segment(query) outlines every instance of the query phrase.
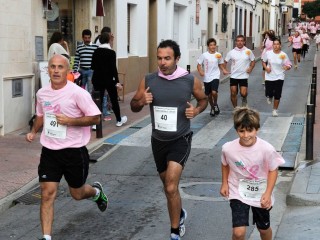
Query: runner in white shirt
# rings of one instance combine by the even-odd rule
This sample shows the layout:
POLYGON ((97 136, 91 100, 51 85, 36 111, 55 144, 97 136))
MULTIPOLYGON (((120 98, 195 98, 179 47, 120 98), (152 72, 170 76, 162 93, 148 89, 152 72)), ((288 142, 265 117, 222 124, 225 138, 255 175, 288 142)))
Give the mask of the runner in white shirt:
POLYGON ((220 68, 224 74, 228 74, 228 73, 224 66, 224 62, 222 56, 219 52, 216 52, 216 40, 213 38, 208 38, 207 43, 208 51, 202 54, 198 59, 197 69, 200 75, 200 76, 204 77, 204 81, 205 93, 208 97, 209 102, 211 106, 210 116, 218 115, 221 112, 217 103, 218 95, 218 90, 220 78, 220 68), (203 64, 203 69, 202 67, 203 64))
POLYGON ((281 51, 281 43, 280 39, 275 39, 273 45, 273 51, 269 51, 263 56, 262 61, 263 66, 266 70, 265 83, 265 96, 266 94, 268 104, 272 104, 271 103, 274 97, 272 116, 276 117, 278 114, 277 112, 280 101, 285 76, 284 72, 292 67, 292 64, 287 55, 287 54, 281 51))
POLYGON ((237 105, 237 103, 238 85, 240 89, 240 94, 242 98, 242 106, 247 106, 247 97, 248 79, 249 75, 252 71, 255 65, 255 57, 251 50, 245 47, 245 37, 242 35, 238 35, 236 38, 236 47, 232 50, 227 53, 225 60, 225 64, 231 60, 231 65, 230 88, 230 92, 231 94, 230 96, 234 109, 237 105))

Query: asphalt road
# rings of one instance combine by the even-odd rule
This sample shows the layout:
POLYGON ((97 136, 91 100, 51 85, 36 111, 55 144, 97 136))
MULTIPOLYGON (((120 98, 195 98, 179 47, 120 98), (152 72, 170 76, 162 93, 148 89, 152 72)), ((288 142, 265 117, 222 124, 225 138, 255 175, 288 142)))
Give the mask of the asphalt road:
MULTIPOLYGON (((110 207, 106 212, 100 213, 95 204, 86 200, 77 202, 71 198, 64 183, 60 187, 55 207, 54 239, 102 239, 123 240, 128 239, 137 240, 144 239, 161 240, 169 238, 169 219, 166 206, 166 200, 154 164, 150 145, 146 144, 150 139, 149 126, 145 126, 136 133, 142 140, 137 142, 138 137, 115 145, 114 149, 100 161, 91 166, 88 183, 98 180, 104 184, 110 200, 110 207)), ((237 137, 230 120, 232 115, 232 107, 229 97, 229 82, 221 83, 219 90, 219 105, 222 113, 215 118, 210 117, 208 109, 192 121, 192 127, 195 133, 194 140, 194 145, 182 176, 180 185, 184 208, 188 210, 188 218, 186 222, 187 231, 184 240, 218 240, 231 239, 231 213, 229 205, 219 194, 221 178, 220 163, 221 145, 237 137)), ((313 63, 314 46, 312 46, 306 59, 302 61, 298 70, 291 70, 287 72, 281 101, 279 109, 279 119, 287 117, 300 117, 304 115, 307 101, 313 63)), ((0 239, 6 240, 11 239, 37 239, 41 234, 38 203, 27 205, 19 204, 4 212, 0 217, 0 239)), ((271 119, 272 107, 266 103, 261 77, 261 63, 258 61, 249 81, 248 105, 260 111, 262 125, 271 119)), ((276 192, 277 198, 280 206, 287 191, 293 171, 281 171, 276 192)), ((249 226, 247 233, 248 239, 254 230, 253 226, 249 226)), ((273 128, 279 127, 276 121, 274 126, 265 127, 271 132, 273 128)), ((275 210, 274 214, 281 219, 281 210, 275 210)), ((293 59, 290 51, 289 57, 293 59)))

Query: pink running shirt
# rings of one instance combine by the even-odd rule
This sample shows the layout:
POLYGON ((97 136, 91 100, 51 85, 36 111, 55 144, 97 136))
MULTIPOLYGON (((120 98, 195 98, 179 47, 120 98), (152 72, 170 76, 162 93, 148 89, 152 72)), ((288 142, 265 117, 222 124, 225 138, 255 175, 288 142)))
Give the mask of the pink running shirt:
POLYGON ((80 127, 82 126, 66 126, 66 138, 56 138, 47 136, 45 132, 49 124, 46 125, 45 116, 51 113, 52 115, 60 113, 65 114, 66 116, 74 118, 86 116, 94 116, 102 114, 99 109, 93 101, 89 93, 85 90, 73 83, 67 80, 67 84, 62 89, 56 90, 52 89, 50 84, 40 89, 37 93, 37 107, 36 105, 37 116, 43 116, 44 120, 43 130, 41 134, 40 141, 43 146, 52 150, 58 150, 66 148, 77 148, 85 146, 90 141, 91 134, 90 126, 80 127))
MULTIPOLYGON (((266 180, 268 176, 269 171, 275 170, 281 165, 285 162, 281 155, 277 152, 272 145, 258 137, 257 136, 257 141, 253 146, 249 147, 245 147, 239 144, 239 138, 232 141, 225 143, 222 147, 221 163, 225 166, 229 165, 230 170, 228 178, 229 194, 229 200, 233 199, 237 199, 244 203, 248 205, 262 208, 261 207, 260 201, 251 201, 244 199, 240 196, 239 189, 240 179, 251 180, 266 180)), ((274 197, 272 194, 272 206, 274 203, 274 197)))

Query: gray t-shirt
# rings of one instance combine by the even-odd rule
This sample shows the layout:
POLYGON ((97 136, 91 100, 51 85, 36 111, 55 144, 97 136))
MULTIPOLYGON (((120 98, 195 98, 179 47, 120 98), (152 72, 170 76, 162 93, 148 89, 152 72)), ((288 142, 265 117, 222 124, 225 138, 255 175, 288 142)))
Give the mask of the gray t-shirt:
POLYGON ((150 109, 152 124, 152 136, 157 139, 163 141, 167 141, 174 140, 191 132, 190 127, 190 120, 186 118, 185 113, 186 108, 188 107, 187 102, 190 102, 193 91, 194 80, 194 76, 189 74, 173 80, 169 80, 159 77, 157 72, 147 75, 145 78, 145 88, 151 87, 149 91, 153 96, 153 101, 150 105, 150 109))

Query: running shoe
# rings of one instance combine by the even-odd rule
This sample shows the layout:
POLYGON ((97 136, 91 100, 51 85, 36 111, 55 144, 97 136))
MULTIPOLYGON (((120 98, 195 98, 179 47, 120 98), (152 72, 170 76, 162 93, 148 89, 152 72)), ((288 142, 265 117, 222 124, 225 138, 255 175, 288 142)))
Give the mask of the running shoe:
POLYGON ((96 131, 96 125, 92 125, 92 130, 95 131, 96 131))
POLYGON ((107 209, 108 205, 108 198, 104 192, 101 183, 97 182, 93 182, 95 183, 92 186, 92 187, 100 190, 99 196, 95 199, 94 200, 97 204, 98 207, 101 212, 103 212, 107 209))
POLYGON ((213 116, 211 117, 215 116, 215 112, 213 108, 211 108, 210 112, 210 116, 213 116))
POLYGON ((171 240, 181 240, 180 236, 176 234, 172 233, 171 232, 170 239, 171 240))
POLYGON ((296 69, 299 67, 296 65, 293 67, 296 69))
POLYGON ((272 114, 273 117, 277 117, 278 115, 277 110, 275 109, 273 109, 272 114))
POLYGON ((103 120, 106 121, 110 121, 111 119, 111 117, 107 116, 105 116, 103 120))
POLYGON ((121 127, 123 124, 127 122, 127 116, 123 116, 121 119, 121 121, 118 121, 116 124, 117 127, 121 127))
POLYGON ((247 98, 246 97, 242 97, 242 107, 247 107, 247 98))
POLYGON ((270 104, 271 104, 273 99, 268 97, 267 98, 267 103, 270 104))
POLYGON ((220 111, 219 107, 217 106, 219 105, 215 105, 214 108, 214 113, 215 115, 219 115, 220 111))
POLYGON ((179 233, 180 236, 183 237, 185 233, 185 225, 184 223, 187 218, 187 211, 184 209, 182 209, 182 217, 180 218, 179 233))

